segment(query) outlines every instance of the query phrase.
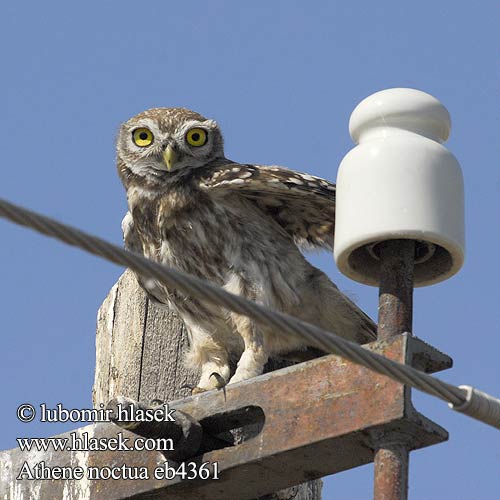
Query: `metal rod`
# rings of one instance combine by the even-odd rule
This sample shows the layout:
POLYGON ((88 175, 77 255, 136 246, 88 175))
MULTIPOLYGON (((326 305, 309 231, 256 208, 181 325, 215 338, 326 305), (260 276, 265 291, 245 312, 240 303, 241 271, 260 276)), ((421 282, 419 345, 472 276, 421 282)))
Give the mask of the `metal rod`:
MULTIPOLYGON (((415 255, 415 242, 411 240, 391 240, 378 244, 377 249, 381 262, 380 271, 378 332, 378 339, 386 340, 396 335, 412 331, 413 278, 415 255)), ((406 500, 408 496, 408 477, 409 453, 403 438, 396 436, 387 435, 382 437, 377 445, 374 463, 374 500, 406 500)))
POLYGON ((379 293, 378 328, 378 339, 384 340, 396 335, 412 331, 413 309, 413 280, 415 245, 414 240, 390 240, 377 245, 377 251, 381 261, 379 293))
POLYGON ((385 444, 383 448, 378 449, 375 458, 374 465, 375 469, 374 496, 375 500, 384 500, 407 499, 408 493, 408 477, 409 455, 408 449, 403 445, 394 444, 390 445, 385 444))

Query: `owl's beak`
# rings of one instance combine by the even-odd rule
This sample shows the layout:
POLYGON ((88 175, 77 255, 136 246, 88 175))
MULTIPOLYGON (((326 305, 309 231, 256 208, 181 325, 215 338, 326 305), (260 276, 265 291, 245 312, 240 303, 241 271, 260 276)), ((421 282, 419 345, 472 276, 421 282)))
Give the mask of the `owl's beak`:
POLYGON ((164 149, 163 156, 163 160, 166 166, 168 171, 171 171, 172 168, 176 162, 178 158, 178 155, 176 151, 175 151, 169 144, 165 150, 164 149))

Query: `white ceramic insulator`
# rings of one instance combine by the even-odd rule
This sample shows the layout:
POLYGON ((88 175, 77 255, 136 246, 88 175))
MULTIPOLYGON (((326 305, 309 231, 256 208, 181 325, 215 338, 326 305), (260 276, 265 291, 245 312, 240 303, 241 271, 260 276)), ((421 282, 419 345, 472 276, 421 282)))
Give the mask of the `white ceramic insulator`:
POLYGON ((366 284, 379 286, 379 264, 376 243, 393 239, 411 239, 418 241, 414 277, 414 286, 425 286, 445 280, 458 272, 464 262, 464 201, 462 172, 458 161, 441 143, 447 140, 451 126, 449 113, 439 101, 429 94, 410 88, 394 88, 375 93, 362 101, 352 113, 349 126, 351 137, 358 145, 345 156, 339 168, 337 182, 334 256, 339 269, 350 278, 366 284))

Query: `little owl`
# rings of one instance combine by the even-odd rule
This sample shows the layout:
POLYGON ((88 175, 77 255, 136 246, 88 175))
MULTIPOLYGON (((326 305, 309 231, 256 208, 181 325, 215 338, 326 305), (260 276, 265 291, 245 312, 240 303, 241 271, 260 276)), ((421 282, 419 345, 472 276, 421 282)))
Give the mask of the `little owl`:
MULTIPOLYGON (((359 343, 369 342, 375 338, 373 322, 336 288, 324 273, 311 265, 301 253, 300 248, 332 248, 335 211, 335 185, 320 178, 279 167, 235 163, 225 158, 221 131, 214 121, 183 108, 156 108, 142 112, 121 125, 117 143, 117 168, 127 192, 129 210, 122 224, 126 247, 155 261, 212 282, 231 292, 273 309, 278 310, 359 343)), ((306 348, 301 338, 293 338, 259 326, 248 318, 137 276, 139 281, 151 299, 176 311, 186 325, 190 347, 187 360, 191 366, 201 368, 201 377, 195 392, 216 388, 261 374, 270 356, 306 348), (232 377, 230 366, 236 360, 237 367, 232 377)))

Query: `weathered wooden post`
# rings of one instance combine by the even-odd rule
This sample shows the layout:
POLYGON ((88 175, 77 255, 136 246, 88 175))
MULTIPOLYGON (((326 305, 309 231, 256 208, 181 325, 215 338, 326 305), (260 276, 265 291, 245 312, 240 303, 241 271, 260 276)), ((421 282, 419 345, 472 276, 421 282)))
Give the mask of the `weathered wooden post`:
MULTIPOLYGON (((97 320, 96 349, 96 366, 93 399, 94 406, 98 407, 100 403, 106 404, 112 399, 118 396, 123 396, 146 403, 151 403, 156 400, 171 401, 190 395, 189 389, 182 389, 183 385, 197 383, 197 374, 184 366, 182 353, 186 346, 186 336, 183 323, 174 313, 150 302, 141 288, 132 272, 126 271, 114 286, 100 307, 97 320)), ((322 480, 314 480, 261 498, 268 500, 321 500, 322 480)), ((279 366, 279 362, 270 362, 268 369, 279 366)), ((245 439, 244 435, 239 438, 245 439)))

